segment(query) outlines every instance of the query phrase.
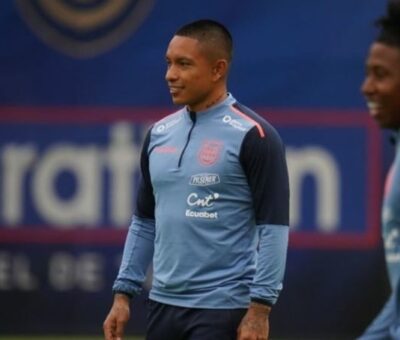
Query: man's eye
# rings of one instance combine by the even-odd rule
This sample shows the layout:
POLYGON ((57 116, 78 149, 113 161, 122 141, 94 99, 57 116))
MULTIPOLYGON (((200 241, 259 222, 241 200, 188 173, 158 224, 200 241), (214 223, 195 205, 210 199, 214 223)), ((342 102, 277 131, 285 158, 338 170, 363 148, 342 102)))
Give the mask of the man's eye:
POLYGON ((378 69, 375 69, 373 73, 374 73, 374 75, 377 79, 381 79, 385 78, 388 74, 388 72, 384 69, 380 68, 376 68, 378 69))

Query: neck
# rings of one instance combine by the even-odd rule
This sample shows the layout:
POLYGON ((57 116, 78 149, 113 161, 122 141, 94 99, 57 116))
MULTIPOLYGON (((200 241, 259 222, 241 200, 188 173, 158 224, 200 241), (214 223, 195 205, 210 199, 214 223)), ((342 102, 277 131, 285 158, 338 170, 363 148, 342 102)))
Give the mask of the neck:
POLYGON ((219 92, 207 101, 202 104, 201 106, 197 107, 193 107, 187 106, 188 110, 190 111, 197 112, 206 110, 217 104, 221 102, 227 98, 227 92, 225 88, 224 90, 219 92))
POLYGON ((207 109, 221 102, 226 99, 227 95, 227 93, 228 92, 224 91, 221 93, 208 103, 206 104, 205 109, 207 109))

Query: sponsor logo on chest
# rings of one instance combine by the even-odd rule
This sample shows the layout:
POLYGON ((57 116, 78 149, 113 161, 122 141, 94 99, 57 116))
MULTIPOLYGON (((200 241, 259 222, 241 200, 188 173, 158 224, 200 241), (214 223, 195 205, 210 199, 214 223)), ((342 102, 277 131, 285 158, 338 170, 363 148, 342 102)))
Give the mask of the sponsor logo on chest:
POLYGON ((214 185, 220 183, 220 178, 218 174, 208 173, 203 173, 199 174, 196 174, 191 176, 189 183, 190 185, 197 186, 205 186, 214 185))
POLYGON ((198 218, 212 220, 218 219, 218 212, 215 211, 203 210, 203 208, 208 208, 213 207, 215 201, 220 197, 219 193, 212 193, 208 195, 204 196, 200 196, 196 193, 190 193, 187 198, 187 204, 190 208, 186 209, 185 216, 191 218, 198 218))
POLYGON ((155 153, 170 154, 177 153, 177 148, 173 146, 169 146, 165 145, 166 146, 161 146, 155 147, 154 151, 155 153))
POLYGON ((200 198, 197 193, 192 193, 188 196, 187 200, 187 204, 190 206, 205 207, 209 207, 213 206, 213 201, 219 198, 219 194, 217 193, 213 193, 204 197, 205 198, 200 198))
POLYGON ((162 133, 179 123, 182 119, 182 118, 180 115, 179 117, 172 119, 166 122, 160 123, 155 127, 155 131, 158 133, 162 133))
POLYGON ((246 129, 241 122, 235 119, 233 119, 230 115, 226 115, 222 118, 222 122, 229 125, 234 128, 241 131, 246 131, 246 129))

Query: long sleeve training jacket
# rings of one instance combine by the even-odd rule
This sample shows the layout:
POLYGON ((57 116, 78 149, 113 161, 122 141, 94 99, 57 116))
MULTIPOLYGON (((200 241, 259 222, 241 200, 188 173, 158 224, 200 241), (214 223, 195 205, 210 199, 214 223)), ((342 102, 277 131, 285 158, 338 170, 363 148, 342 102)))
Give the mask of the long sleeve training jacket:
POLYGON ((384 241, 386 259, 392 291, 395 292, 397 297, 396 302, 397 307, 400 307, 400 302, 398 297, 400 286, 400 130, 397 130, 395 137, 395 145, 396 151, 395 158, 386 179, 384 197, 382 211, 382 233, 384 241))
POLYGON ((138 294, 149 263, 153 260, 153 280, 149 298, 170 305, 200 308, 247 308, 250 299, 271 305, 275 303, 282 286, 286 257, 288 238, 289 187, 284 147, 276 130, 261 117, 229 96, 224 101, 202 112, 190 112, 184 108, 170 115, 153 125, 145 140, 141 157, 142 182, 138 194, 136 211, 126 240, 122 262, 113 290, 131 295, 138 294))

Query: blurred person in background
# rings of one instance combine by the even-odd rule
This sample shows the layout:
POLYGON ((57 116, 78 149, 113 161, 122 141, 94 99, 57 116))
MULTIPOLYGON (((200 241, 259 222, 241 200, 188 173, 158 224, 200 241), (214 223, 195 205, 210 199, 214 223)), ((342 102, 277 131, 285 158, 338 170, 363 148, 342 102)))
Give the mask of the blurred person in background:
POLYGON ((366 62, 366 77, 362 85, 362 91, 366 99, 370 114, 382 128, 393 130, 394 134, 396 152, 394 161, 387 176, 382 207, 382 232, 384 244, 386 261, 391 287, 391 295, 379 314, 359 339, 365 340, 380 339, 400 339, 400 225, 400 1, 389 1, 386 15, 378 19, 376 23, 379 28, 379 33, 376 39, 371 45, 366 62))
POLYGON ((227 79, 232 56, 232 38, 230 32, 220 23, 210 20, 199 20, 181 27, 172 38, 166 52, 166 79, 173 102, 184 107, 154 124, 147 134, 141 154, 141 167, 142 181, 139 189, 135 213, 126 240, 120 270, 113 286, 114 302, 103 326, 106 340, 121 339, 130 315, 130 299, 139 293, 148 267, 153 260, 153 283, 149 294, 147 340, 269 339, 269 314, 282 289, 288 241, 289 207, 289 188, 284 146, 278 133, 268 122, 240 103, 227 91, 227 79))

